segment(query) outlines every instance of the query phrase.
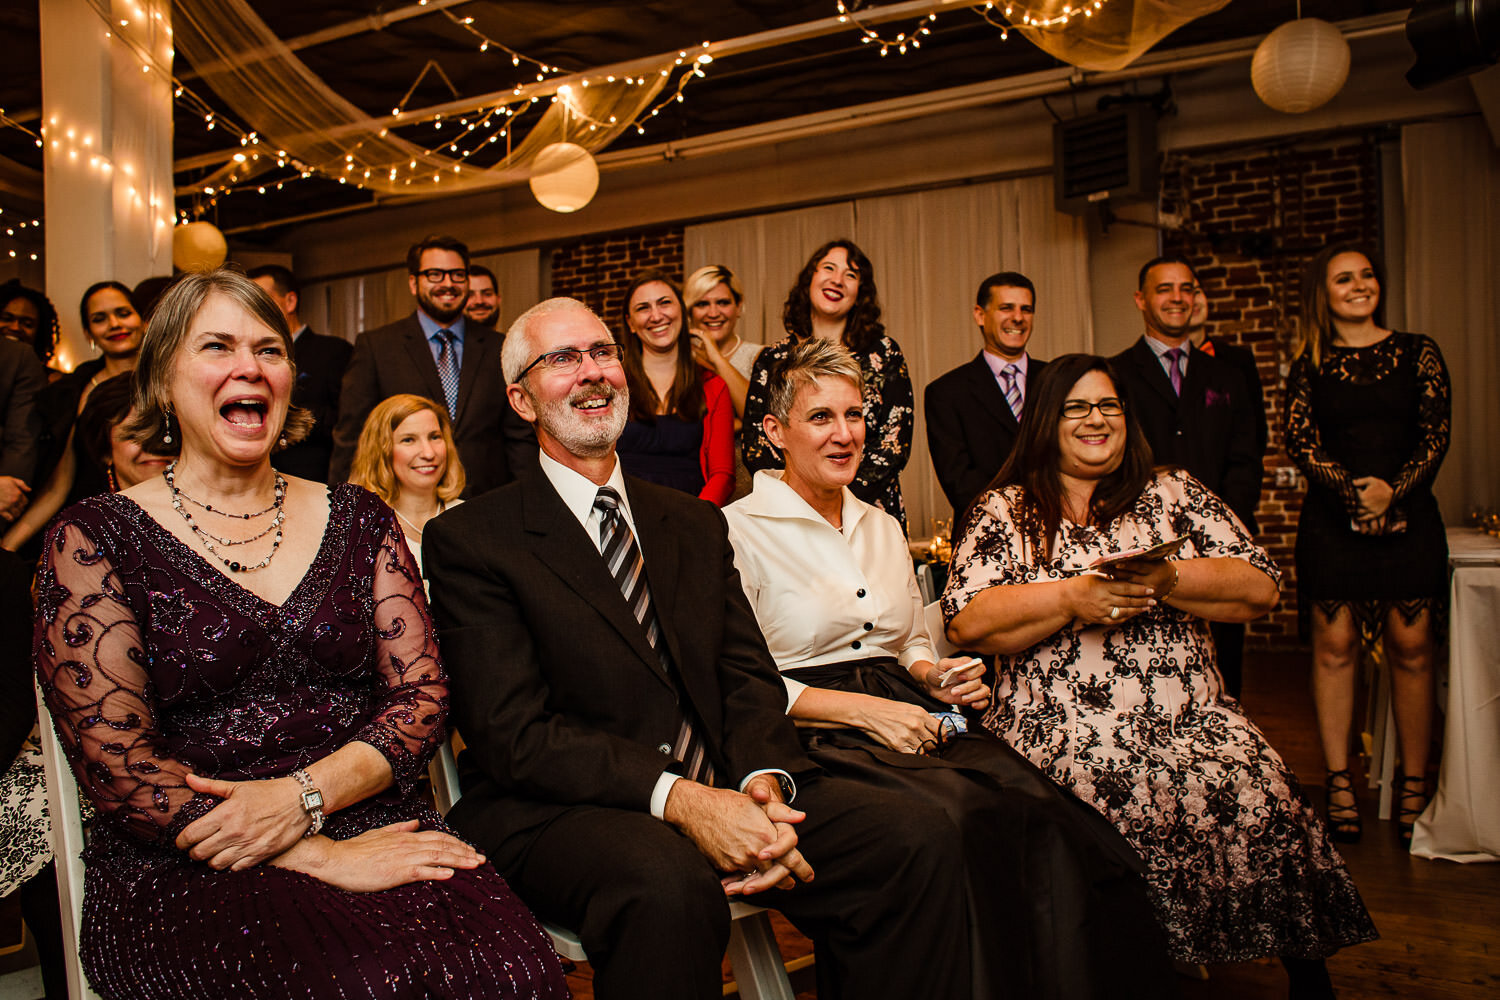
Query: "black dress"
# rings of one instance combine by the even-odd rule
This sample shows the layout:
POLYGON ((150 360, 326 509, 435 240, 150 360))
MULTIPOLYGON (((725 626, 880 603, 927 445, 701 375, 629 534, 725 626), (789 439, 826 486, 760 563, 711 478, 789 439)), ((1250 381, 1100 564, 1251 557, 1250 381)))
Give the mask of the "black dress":
POLYGON ((1425 336, 1395 331, 1378 343, 1358 348, 1332 346, 1316 370, 1307 354, 1294 361, 1287 380, 1286 451, 1309 480, 1296 539, 1297 591, 1304 629, 1313 604, 1328 616, 1348 606, 1366 635, 1378 635, 1392 607, 1410 624, 1424 611, 1441 612, 1447 587, 1447 542, 1439 508, 1431 488, 1449 443, 1451 402, 1448 373, 1436 342, 1425 336), (1361 535, 1351 526, 1360 506, 1353 479, 1375 475, 1393 487, 1389 532, 1382 535, 1361 535))

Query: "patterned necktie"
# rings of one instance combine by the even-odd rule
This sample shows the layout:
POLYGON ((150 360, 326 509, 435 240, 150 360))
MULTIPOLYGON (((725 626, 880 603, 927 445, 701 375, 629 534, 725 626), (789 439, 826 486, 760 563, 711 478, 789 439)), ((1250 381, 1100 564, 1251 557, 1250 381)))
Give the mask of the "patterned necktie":
POLYGON ((1003 368, 1001 375, 1005 399, 1018 422, 1021 417, 1023 403, 1019 377, 1019 365, 1011 362, 1003 368))
POLYGON ((1180 396, 1183 376, 1179 362, 1185 355, 1184 351, 1178 348, 1173 348, 1164 352, 1164 356, 1169 362, 1168 374, 1174 393, 1180 396))
MULTIPOLYGON (((611 486, 599 488, 593 507, 600 512, 600 532, 602 553, 609 570, 637 621, 645 628, 648 642, 656 653, 664 671, 672 675, 670 656, 662 640, 661 629, 652 601, 643 558, 634 536, 620 509, 620 496, 611 486)), ((673 748, 672 757, 681 763, 683 777, 706 784, 713 784, 714 772, 703 741, 696 733, 685 711, 673 748)))
POLYGON ((459 380, 459 369, 456 348, 456 336, 451 329, 443 328, 438 331, 436 335, 439 341, 439 353, 437 367, 441 385, 444 393, 446 405, 451 417, 456 420, 456 410, 459 380))

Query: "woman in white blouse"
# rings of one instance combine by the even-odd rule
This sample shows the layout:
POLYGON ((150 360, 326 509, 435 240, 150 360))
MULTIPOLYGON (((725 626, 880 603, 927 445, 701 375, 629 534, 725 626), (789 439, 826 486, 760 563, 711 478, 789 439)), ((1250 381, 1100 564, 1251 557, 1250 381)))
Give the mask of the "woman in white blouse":
POLYGON ((966 832, 974 848, 955 861, 966 865, 977 996, 1108 997, 1172 995, 1163 941, 1151 918, 1139 860, 1116 830, 999 740, 983 732, 964 733, 960 709, 982 710, 991 699, 982 664, 964 665, 968 657, 938 659, 932 648, 903 531, 891 515, 858 499, 847 489, 859 464, 865 436, 860 368, 843 347, 815 338, 795 347, 771 372, 765 434, 784 456, 784 470, 757 472, 752 495, 724 509, 744 588, 788 689, 788 707, 811 757, 829 773, 873 782, 912 799, 913 807, 941 809, 966 832))

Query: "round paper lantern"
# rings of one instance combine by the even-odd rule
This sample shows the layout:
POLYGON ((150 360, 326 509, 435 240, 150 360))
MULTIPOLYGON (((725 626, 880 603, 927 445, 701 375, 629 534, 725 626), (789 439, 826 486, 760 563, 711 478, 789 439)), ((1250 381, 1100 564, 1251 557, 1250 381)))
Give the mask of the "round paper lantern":
POLYGON ((588 204, 597 190, 599 179, 597 163, 587 150, 575 144, 560 142, 548 145, 540 151, 533 162, 530 186, 535 197, 541 205, 551 210, 562 213, 574 212, 588 204))
POLYGON ((1350 64, 1350 50, 1338 27, 1320 19, 1304 18, 1286 23, 1272 31, 1258 46, 1252 59, 1251 74, 1253 87, 1260 99, 1271 108, 1290 114, 1299 114, 1319 107, 1334 97, 1345 84, 1350 64))
POLYGON ((198 221, 176 226, 173 233, 173 264, 179 271, 209 271, 223 264, 227 256, 227 243, 223 234, 214 226, 207 222, 198 221))

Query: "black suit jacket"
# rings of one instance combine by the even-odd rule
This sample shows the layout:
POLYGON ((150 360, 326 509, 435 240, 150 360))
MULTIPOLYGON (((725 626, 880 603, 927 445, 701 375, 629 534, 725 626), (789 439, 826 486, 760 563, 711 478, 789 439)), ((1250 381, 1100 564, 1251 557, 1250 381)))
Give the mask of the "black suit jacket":
POLYGON ((327 482, 333 447, 333 428, 338 415, 342 380, 353 351, 352 344, 340 338, 319 335, 308 329, 295 339, 294 350, 297 374, 291 402, 310 411, 316 422, 305 440, 273 456, 273 465, 285 473, 320 482, 327 482))
MULTIPOLYGON (((501 366, 502 334, 470 322, 465 328, 454 430, 456 444, 469 481, 464 496, 472 497, 509 482, 520 468, 536 465, 536 442, 530 426, 515 414, 507 400, 501 366)), ((346 481, 364 421, 375 405, 390 395, 405 393, 422 395, 442 404, 445 398, 429 344, 414 313, 399 321, 359 335, 343 379, 330 473, 331 482, 346 481)))
MULTIPOLYGON (((938 480, 957 517, 961 515, 997 474, 1014 446, 1019 425, 981 351, 974 359, 942 375, 927 386, 924 396, 928 445, 938 480)), ((1038 376, 1046 363, 1029 357, 1027 368, 1027 387, 1038 376)), ((1030 395, 1023 388, 1023 401, 1030 395)))
POLYGON ((424 557, 444 659, 451 676, 452 717, 466 742, 464 796, 453 811, 459 828, 485 830, 495 844, 529 836, 572 805, 589 804, 646 812, 678 727, 678 686, 698 720, 717 771, 731 787, 758 768, 779 768, 795 775, 813 770, 785 713, 785 689, 740 585, 723 517, 716 507, 682 493, 627 477, 627 493, 656 610, 678 679, 667 676, 593 542, 538 468, 506 487, 452 509, 429 523, 424 532, 424 557))
POLYGON ((1250 349, 1216 338, 1209 338, 1216 358, 1227 363, 1241 374, 1254 405, 1256 417, 1256 431, 1257 453, 1263 457, 1269 441, 1269 425, 1264 399, 1264 392, 1259 369, 1254 353, 1250 349))
POLYGON ((1229 362, 1194 349, 1190 355, 1180 397, 1174 393, 1163 366, 1143 336, 1130 348, 1111 359, 1127 395, 1128 411, 1144 432, 1157 464, 1181 466, 1221 498, 1253 530, 1262 477, 1262 449, 1257 448, 1254 401, 1239 371, 1229 362))
POLYGON ((37 396, 48 384, 45 370, 30 346, 7 338, 0 338, 0 475, 14 476, 33 488, 38 486, 35 477, 38 458, 37 424, 34 419, 34 409, 37 396))

